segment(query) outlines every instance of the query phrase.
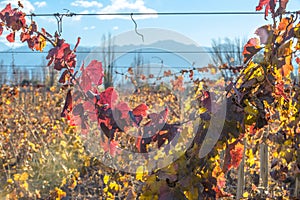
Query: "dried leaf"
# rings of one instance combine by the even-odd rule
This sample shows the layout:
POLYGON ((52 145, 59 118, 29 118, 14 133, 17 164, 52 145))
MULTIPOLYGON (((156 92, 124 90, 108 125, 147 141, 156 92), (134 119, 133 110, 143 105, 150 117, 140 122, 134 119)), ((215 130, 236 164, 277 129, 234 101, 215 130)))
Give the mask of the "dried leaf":
POLYGON ((262 49, 259 44, 259 40, 256 38, 251 38, 244 47, 243 53, 244 59, 244 63, 246 63, 258 52, 262 49))

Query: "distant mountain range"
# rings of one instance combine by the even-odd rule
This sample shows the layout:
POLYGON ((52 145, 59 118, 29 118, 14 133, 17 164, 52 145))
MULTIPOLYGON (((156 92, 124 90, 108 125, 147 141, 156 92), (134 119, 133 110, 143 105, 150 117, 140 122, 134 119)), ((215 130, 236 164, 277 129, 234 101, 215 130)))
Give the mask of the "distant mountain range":
MULTIPOLYGON (((166 66, 186 67, 193 64, 197 66, 206 66, 210 61, 209 54, 204 52, 208 50, 206 48, 193 45, 189 45, 177 42, 173 40, 166 40, 162 41, 158 41, 152 44, 136 46, 137 45, 115 46, 114 48, 115 56, 114 54, 115 61, 115 65, 126 66, 130 66, 134 62, 134 58, 139 54, 143 59, 144 64, 149 63, 162 63, 166 66)), ((46 56, 50 47, 46 47, 43 52, 33 52, 26 46, 11 49, 4 44, 0 42, 0 61, 5 65, 11 65, 14 56, 14 65, 22 67, 29 67, 33 65, 44 65, 47 63, 46 56), (23 52, 30 52, 28 53, 21 53, 23 52)), ((79 46, 77 50, 78 51, 77 55, 78 65, 81 65, 83 60, 95 59, 100 60, 103 58, 102 47, 89 47, 79 46)))

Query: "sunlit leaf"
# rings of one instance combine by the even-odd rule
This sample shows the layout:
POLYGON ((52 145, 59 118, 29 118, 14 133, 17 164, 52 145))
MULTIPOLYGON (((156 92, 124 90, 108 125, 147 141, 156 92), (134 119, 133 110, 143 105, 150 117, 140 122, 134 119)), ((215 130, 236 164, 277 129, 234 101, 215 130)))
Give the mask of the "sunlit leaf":
POLYGON ((6 36, 6 39, 10 42, 12 43, 15 42, 15 32, 12 32, 6 36))
POLYGON ((258 52, 262 49, 259 44, 259 40, 256 38, 251 38, 244 47, 243 53, 244 59, 244 63, 246 63, 258 52))

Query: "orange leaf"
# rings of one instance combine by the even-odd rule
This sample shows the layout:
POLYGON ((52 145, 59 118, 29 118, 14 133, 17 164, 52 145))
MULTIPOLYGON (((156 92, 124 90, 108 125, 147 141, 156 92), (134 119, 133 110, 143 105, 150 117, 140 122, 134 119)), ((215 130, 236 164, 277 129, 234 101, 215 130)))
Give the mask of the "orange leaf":
POLYGON ((9 35, 8 34, 6 38, 9 42, 13 43, 11 42, 15 42, 15 32, 11 32, 9 35))
POLYGON ((136 115, 140 115, 144 117, 148 115, 147 114, 148 106, 144 103, 141 104, 137 106, 137 107, 133 109, 133 114, 136 115))
POLYGON ((279 24, 278 26, 278 30, 281 31, 285 31, 285 30, 289 31, 292 27, 290 23, 290 20, 292 19, 286 18, 282 18, 282 19, 279 24))

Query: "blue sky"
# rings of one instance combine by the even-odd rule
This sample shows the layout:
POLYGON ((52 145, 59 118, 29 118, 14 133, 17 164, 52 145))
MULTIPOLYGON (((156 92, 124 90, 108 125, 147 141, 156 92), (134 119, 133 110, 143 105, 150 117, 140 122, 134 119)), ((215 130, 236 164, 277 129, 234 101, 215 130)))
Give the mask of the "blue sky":
MULTIPOLYGON (((186 1, 180 0, 100 0, 52 0, 45 1, 41 0, 37 1, 33 0, 21 0, 25 7, 25 12, 42 13, 64 13, 67 8, 70 12, 79 13, 116 12, 189 12, 193 11, 197 12, 206 11, 254 11, 259 0, 209 0, 205 1, 197 0, 190 0, 186 1)), ((201 46, 210 46, 212 39, 215 39, 228 37, 232 38, 237 37, 243 38, 244 37, 248 38, 253 35, 255 29, 272 21, 265 21, 263 15, 227 15, 207 16, 201 15, 199 16, 153 16, 141 18, 135 16, 139 28, 157 28, 168 29, 180 33, 193 40, 201 46)), ((124 32, 134 30, 134 25, 129 16, 121 19, 107 19, 107 17, 100 18, 96 16, 78 16, 70 18, 63 18, 63 30, 62 37, 71 43, 75 43, 78 36, 82 38, 81 45, 86 46, 96 46, 101 44, 101 38, 103 34, 110 33, 114 36, 124 32)), ((40 26, 45 28, 49 33, 54 33, 57 28, 55 17, 35 17, 34 19, 40 26)), ((290 0, 287 10, 293 11, 300 10, 300 0, 290 0)), ((8 3, 16 4, 18 0, 1 0, 0 6, 3 7, 8 3)), ((4 36, 0 36, 0 42, 7 44, 4 36)), ((16 42, 15 47, 21 45, 16 42)))

